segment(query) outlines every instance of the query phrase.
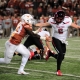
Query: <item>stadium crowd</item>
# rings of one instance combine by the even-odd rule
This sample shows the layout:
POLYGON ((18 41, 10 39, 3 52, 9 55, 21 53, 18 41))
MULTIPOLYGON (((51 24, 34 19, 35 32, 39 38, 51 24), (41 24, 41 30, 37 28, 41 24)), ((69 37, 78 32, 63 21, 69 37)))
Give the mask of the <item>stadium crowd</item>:
MULTIPOLYGON (((46 22, 49 18, 50 17, 54 15, 54 13, 58 11, 59 10, 64 10, 66 11, 66 15, 69 15, 71 18, 72 16, 72 18, 74 22, 75 23, 79 25, 80 25, 80 17, 79 19, 80 13, 80 0, 0 0, 0 35, 1 35, 0 37, 9 37, 11 33, 16 27, 17 24, 20 20, 20 16, 26 13, 28 13, 34 16, 35 20, 35 21, 40 22, 46 22)), ((77 30, 71 28, 69 31, 69 35, 71 32, 71 34, 80 36, 80 30, 77 31, 77 30)), ((51 33, 50 29, 49 30, 51 33)))

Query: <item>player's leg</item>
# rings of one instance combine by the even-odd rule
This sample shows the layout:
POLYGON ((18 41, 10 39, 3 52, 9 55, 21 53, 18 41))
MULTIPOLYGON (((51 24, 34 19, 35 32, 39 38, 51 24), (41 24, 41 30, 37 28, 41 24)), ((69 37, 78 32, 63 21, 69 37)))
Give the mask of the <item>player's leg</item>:
POLYGON ((24 69, 25 66, 27 62, 30 55, 30 51, 22 44, 18 45, 18 48, 16 50, 16 52, 20 53, 22 55, 22 59, 20 67, 18 71, 18 74, 29 74, 25 72, 24 69))
MULTIPOLYGON (((53 42, 52 43, 54 47, 58 54, 57 57, 57 72, 60 70, 62 61, 63 59, 63 54, 62 45, 61 41, 53 37, 52 40, 53 38, 53 42)), ((59 74, 59 75, 63 75, 61 74, 63 73, 59 74)), ((57 75, 58 75, 58 74, 57 73, 57 75)))
MULTIPOLYGON (((33 38, 31 36, 27 36, 26 41, 25 39, 24 45, 27 49, 28 48, 32 45, 34 44, 33 38)), ((15 51, 14 56, 17 55, 22 56, 20 53, 16 52, 15 51)))
POLYGON ((62 48, 63 54, 63 59, 64 59, 66 52, 66 44, 62 44, 62 48))
POLYGON ((44 49, 42 44, 39 38, 31 36, 29 36, 24 43, 24 46, 28 48, 29 46, 33 45, 37 46, 40 50, 41 54, 42 57, 43 55, 43 51, 44 49))
POLYGON ((4 57, 5 58, 0 58, 0 63, 6 63, 7 64, 11 62, 13 55, 16 49, 16 46, 12 44, 8 41, 6 41, 5 46, 6 50, 5 48, 4 57))
POLYGON ((44 51, 44 49, 42 41, 38 38, 34 38, 34 43, 40 51, 41 59, 43 59, 44 51))
POLYGON ((24 45, 26 48, 27 48, 35 43, 34 42, 34 41, 32 37, 31 36, 27 36, 29 37, 25 40, 24 45))

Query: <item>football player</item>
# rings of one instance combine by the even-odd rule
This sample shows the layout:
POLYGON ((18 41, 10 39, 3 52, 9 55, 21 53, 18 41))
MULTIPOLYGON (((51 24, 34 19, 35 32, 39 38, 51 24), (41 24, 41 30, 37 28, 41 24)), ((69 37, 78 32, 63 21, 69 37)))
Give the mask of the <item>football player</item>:
POLYGON ((26 72, 25 73, 24 68, 27 62, 30 55, 30 51, 22 44, 21 43, 22 39, 27 35, 26 30, 27 29, 32 30, 32 23, 33 17, 29 14, 25 14, 21 16, 21 20, 18 24, 15 30, 11 35, 9 39, 5 42, 5 47, 4 58, 0 58, 0 63, 6 63, 7 64, 11 62, 13 55, 15 51, 20 53, 22 55, 22 59, 20 67, 18 71, 18 74, 30 74, 26 72))
MULTIPOLYGON (((33 18, 32 15, 28 14, 25 14, 21 16, 21 20, 18 24, 16 28, 13 33, 12 33, 10 37, 5 43, 5 47, 4 58, 0 58, 0 63, 6 63, 6 64, 10 63, 13 57, 14 53, 15 52, 20 53, 22 55, 22 59, 20 67, 17 73, 20 74, 30 74, 26 72, 25 73, 24 68, 27 62, 30 55, 30 51, 22 44, 21 43, 22 39, 26 36, 28 35, 26 34, 30 34, 28 33, 32 31, 33 18)), ((46 40, 48 40, 48 37, 43 38, 46 40)), ((40 38, 42 37, 37 36, 40 38)), ((34 35, 32 34, 31 34, 29 35, 34 35)))
MULTIPOLYGON (((45 58, 48 49, 49 50, 53 52, 51 49, 49 41, 45 40, 46 43, 46 45, 44 45, 42 39, 40 39, 36 36, 35 37, 29 36, 24 43, 24 44, 27 48, 33 45, 35 45, 35 46, 31 47, 31 54, 32 54, 32 50, 34 52, 34 56, 33 56, 34 57, 35 55, 39 55, 40 54, 41 55, 41 60, 42 58, 45 58), (34 51, 34 49, 36 50, 34 51), (35 46, 37 46, 35 47, 35 46)), ((50 37, 50 33, 45 28, 43 29, 42 27, 40 30, 39 29, 37 30, 37 34, 36 35, 40 36, 40 37, 44 37, 47 36, 50 37)), ((30 56, 30 60, 32 55, 30 56)))
POLYGON ((49 18, 48 22, 44 23, 37 23, 36 26, 42 27, 46 26, 44 27, 49 26, 51 25, 52 27, 52 44, 57 52, 59 54, 52 54, 49 50, 48 53, 49 51, 47 59, 51 56, 55 57, 57 60, 57 73, 55 73, 59 76, 62 76, 61 68, 61 64, 64 58, 66 51, 66 46, 67 42, 66 42, 68 30, 69 27, 71 26, 75 28, 80 28, 80 26, 79 26, 74 23, 72 23, 72 19, 68 16, 66 16, 64 11, 62 10, 60 10, 54 14, 54 17, 49 18))
MULTIPOLYGON (((30 51, 22 44, 21 43, 22 39, 26 36, 27 36, 28 32, 29 34, 28 30, 31 31, 32 31, 33 18, 32 15, 28 14, 25 14, 21 16, 21 20, 18 24, 16 28, 13 33, 12 33, 10 37, 5 43, 5 47, 4 58, 0 58, 0 63, 6 63, 6 64, 10 63, 13 57, 14 53, 15 52, 20 53, 22 55, 22 59, 20 67, 17 73, 20 74, 30 74, 26 72, 25 73, 24 68, 27 62, 30 55, 30 51)), ((45 38, 45 40, 47 39, 49 38, 45 38)), ((30 35, 32 35, 31 33, 30 35)))

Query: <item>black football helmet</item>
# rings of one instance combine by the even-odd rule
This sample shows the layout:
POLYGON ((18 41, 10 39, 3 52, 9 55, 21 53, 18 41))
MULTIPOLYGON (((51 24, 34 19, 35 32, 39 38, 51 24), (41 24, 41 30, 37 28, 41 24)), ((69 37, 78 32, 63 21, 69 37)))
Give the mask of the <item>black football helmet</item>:
POLYGON ((63 20, 65 16, 65 12, 62 10, 60 10, 54 14, 54 19, 56 22, 57 23, 61 23, 63 20))

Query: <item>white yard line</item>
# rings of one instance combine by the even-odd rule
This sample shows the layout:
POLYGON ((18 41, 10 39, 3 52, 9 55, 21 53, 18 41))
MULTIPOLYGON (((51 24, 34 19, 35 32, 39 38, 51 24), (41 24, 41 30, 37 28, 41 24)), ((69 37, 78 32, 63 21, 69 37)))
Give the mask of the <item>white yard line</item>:
MULTIPOLYGON (((39 70, 28 69, 24 69, 27 70, 37 72, 45 73, 52 74, 56 74, 56 72, 45 71, 39 70)), ((73 77, 80 78, 80 76, 78 76, 71 74, 63 74, 63 76, 73 77)), ((4 68, 2 67, 6 68, 17 69, 19 68, 15 67, 17 68, 13 67, 5 66, 0 66, 0 67, 4 68)))
POLYGON ((71 47, 73 48, 70 47, 67 47, 67 49, 74 50, 80 50, 80 47, 76 48, 71 47))
POLYGON ((64 57, 71 58, 80 58, 80 56, 74 57, 70 56, 66 56, 64 57))
POLYGON ((12 63, 12 62, 9 64, 19 64, 17 63, 12 63))

